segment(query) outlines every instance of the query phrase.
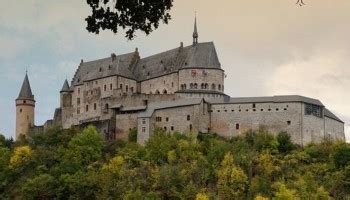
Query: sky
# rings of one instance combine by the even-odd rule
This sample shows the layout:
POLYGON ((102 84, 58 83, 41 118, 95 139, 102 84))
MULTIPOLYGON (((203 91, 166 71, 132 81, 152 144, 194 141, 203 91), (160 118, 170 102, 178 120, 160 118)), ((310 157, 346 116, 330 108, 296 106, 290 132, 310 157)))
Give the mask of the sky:
POLYGON ((163 24, 148 36, 139 32, 134 40, 128 42, 122 31, 116 35, 108 31, 96 35, 87 32, 85 18, 89 15, 90 9, 84 1, 58 0, 0 0, 0 72, 0 132, 7 137, 15 137, 15 100, 18 94, 27 69, 36 102, 36 116, 35 123, 39 125, 52 118, 56 107, 59 107, 59 92, 66 77, 71 80, 81 60, 87 61, 107 57, 112 53, 121 54, 132 52, 137 46, 142 57, 179 47, 181 41, 186 45, 190 45, 192 41, 194 14, 196 10, 199 36, 199 42, 214 41, 222 67, 227 75, 225 82, 225 92, 232 97, 253 96, 288 95, 298 94, 318 99, 345 122, 346 140, 350 141, 350 98, 350 11, 350 0, 304 0, 305 6, 296 6, 296 0, 222 0, 218 1, 206 0, 174 0, 174 6, 171 11, 172 19, 168 25, 163 24))

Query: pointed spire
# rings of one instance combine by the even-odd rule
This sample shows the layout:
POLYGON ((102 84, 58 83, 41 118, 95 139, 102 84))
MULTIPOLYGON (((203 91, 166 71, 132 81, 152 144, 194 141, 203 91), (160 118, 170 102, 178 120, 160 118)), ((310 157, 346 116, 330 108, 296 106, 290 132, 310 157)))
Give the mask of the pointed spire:
POLYGON ((198 34, 197 29, 196 16, 196 12, 195 15, 195 20, 194 25, 193 40, 193 46, 195 46, 198 42, 198 34))
POLYGON ((17 99, 34 100, 34 95, 32 93, 28 77, 27 72, 26 70, 26 74, 23 82, 22 85, 19 95, 17 99))
POLYGON ((68 82, 66 78, 62 88, 60 92, 69 92, 70 91, 70 87, 68 82))

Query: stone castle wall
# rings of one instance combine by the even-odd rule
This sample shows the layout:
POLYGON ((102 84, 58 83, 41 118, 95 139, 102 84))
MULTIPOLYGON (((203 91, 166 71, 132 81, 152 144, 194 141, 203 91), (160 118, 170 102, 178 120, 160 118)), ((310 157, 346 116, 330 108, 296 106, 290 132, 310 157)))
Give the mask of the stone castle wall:
POLYGON ((215 104, 211 106, 211 131, 225 137, 229 138, 240 135, 251 129, 256 130, 262 127, 267 128, 273 134, 283 131, 290 133, 294 142, 300 142, 301 124, 301 103, 248 103, 244 104, 215 104))

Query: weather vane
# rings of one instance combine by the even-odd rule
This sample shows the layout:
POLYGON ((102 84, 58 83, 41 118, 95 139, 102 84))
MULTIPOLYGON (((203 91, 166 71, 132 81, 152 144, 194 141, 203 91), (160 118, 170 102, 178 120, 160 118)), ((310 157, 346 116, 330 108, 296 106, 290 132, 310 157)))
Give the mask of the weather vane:
POLYGON ((303 1, 305 0, 298 0, 296 4, 298 4, 300 6, 306 5, 303 1))

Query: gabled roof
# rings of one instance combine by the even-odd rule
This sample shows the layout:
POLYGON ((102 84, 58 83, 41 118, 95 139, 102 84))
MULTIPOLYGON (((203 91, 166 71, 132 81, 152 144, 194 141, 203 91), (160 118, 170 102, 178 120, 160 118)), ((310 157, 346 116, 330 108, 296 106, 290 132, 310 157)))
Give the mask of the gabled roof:
POLYGON ((22 85, 19 95, 17 99, 30 100, 34 100, 34 94, 33 96, 29 81, 28 76, 26 73, 23 83, 22 84, 22 85))

